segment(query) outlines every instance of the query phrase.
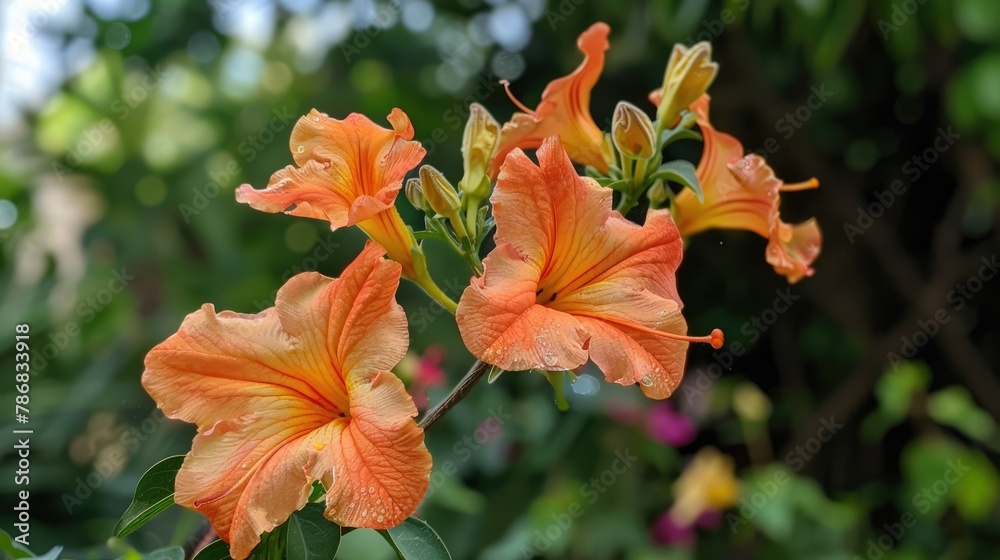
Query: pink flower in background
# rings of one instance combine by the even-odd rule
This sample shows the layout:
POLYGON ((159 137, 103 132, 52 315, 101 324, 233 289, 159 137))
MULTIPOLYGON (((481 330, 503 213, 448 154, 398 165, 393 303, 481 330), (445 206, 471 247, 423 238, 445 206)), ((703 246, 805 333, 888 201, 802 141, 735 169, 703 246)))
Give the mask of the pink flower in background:
POLYGON ((696 426, 690 419, 674 409, 673 405, 668 401, 661 401, 651 407, 646 419, 647 428, 650 435, 654 440, 670 446, 677 447, 688 445, 695 439, 697 432, 696 426))
POLYGON ((693 544, 696 538, 696 533, 693 526, 679 523, 675 520, 669 511, 662 514, 653 524, 650 528, 650 532, 653 540, 659 544, 664 545, 680 546, 687 547, 693 544))
POLYGON ((430 402, 426 391, 431 388, 444 385, 448 380, 441 366, 445 358, 445 353, 442 347, 435 345, 431 345, 419 357, 409 354, 401 365, 400 375, 408 381, 408 390, 413 398, 418 410, 425 410, 430 402))
POLYGON ((432 345, 426 349, 424 353, 419 359, 416 367, 415 376, 415 383, 427 388, 444 385, 447 380, 445 373, 441 366, 445 358, 445 353, 442 347, 436 345, 432 345))

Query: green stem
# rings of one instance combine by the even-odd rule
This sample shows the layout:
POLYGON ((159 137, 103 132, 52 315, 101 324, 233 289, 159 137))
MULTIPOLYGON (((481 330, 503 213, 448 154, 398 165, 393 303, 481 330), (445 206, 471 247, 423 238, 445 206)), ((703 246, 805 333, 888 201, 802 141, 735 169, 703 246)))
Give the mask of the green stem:
POLYGON ((466 227, 470 235, 474 240, 478 240, 478 230, 477 226, 478 218, 478 212, 481 201, 477 199, 470 198, 467 202, 466 213, 466 227))
POLYGON ((616 210, 624 216, 638 203, 639 197, 632 189, 623 193, 618 205, 617 204, 616 210))
POLYGON ((441 290, 426 271, 419 277, 412 280, 419 286, 435 301, 448 311, 454 314, 457 308, 457 304, 441 290))
POLYGON ((459 402, 467 396, 475 384, 490 371, 491 365, 478 359, 462 379, 442 402, 426 413, 419 423, 420 427, 426 430, 435 423, 459 402))

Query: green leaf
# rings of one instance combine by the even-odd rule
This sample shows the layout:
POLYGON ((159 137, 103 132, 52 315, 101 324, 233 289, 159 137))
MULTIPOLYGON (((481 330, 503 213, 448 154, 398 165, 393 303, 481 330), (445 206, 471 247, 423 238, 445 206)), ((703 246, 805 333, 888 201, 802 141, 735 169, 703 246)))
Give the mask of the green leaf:
POLYGON ((143 560, 185 560, 185 553, 184 548, 177 546, 165 548, 156 550, 142 555, 143 560))
POLYGON ((493 383, 506 371, 496 366, 492 366, 490 370, 487 375, 487 383, 491 385, 493 383))
POLYGON ((174 482, 177 474, 183 462, 184 456, 180 455, 167 458, 157 463, 144 473, 137 486, 132 503, 119 521, 114 530, 115 537, 121 538, 135 531, 156 515, 174 504, 174 482))
POLYGON ((36 560, 59 560, 60 556, 62 552, 63 548, 62 546, 56 546, 49 550, 48 552, 36 557, 35 556, 36 560))
POLYGON ((197 553, 192 560, 231 560, 229 553, 229 548, 228 544, 221 540, 215 540, 197 553))
POLYGON ((324 506, 318 503, 309 503, 303 509, 292 514, 288 524, 287 533, 286 554, 287 560, 328 560, 334 558, 340 545, 341 535, 341 527, 325 518, 323 514, 324 506))
POLYGON ((693 189, 700 202, 704 202, 703 194, 696 173, 695 166, 691 163, 685 160, 676 160, 662 164, 656 171, 651 174, 650 179, 658 179, 676 182, 693 189))
POLYGON ((389 530, 379 531, 397 554, 400 560, 451 560, 451 556, 438 534, 425 522, 413 517, 409 517, 403 523, 389 530))
POLYGON ((0 530, 0 551, 3 551, 5 557, 9 557, 14 559, 27 558, 31 558, 35 556, 30 550, 23 545, 13 539, 9 534, 4 531, 0 530))
POLYGON ((674 128, 676 129, 665 130, 661 135, 661 140, 660 142, 661 148, 666 146, 674 142, 687 139, 691 140, 702 141, 703 139, 700 133, 697 132, 688 128, 674 128))

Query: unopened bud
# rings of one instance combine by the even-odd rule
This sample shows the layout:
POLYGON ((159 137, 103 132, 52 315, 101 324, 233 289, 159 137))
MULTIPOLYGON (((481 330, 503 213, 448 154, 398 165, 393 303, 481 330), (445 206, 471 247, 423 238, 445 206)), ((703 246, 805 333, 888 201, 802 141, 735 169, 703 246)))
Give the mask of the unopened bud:
POLYGON ((675 45, 666 69, 661 90, 652 92, 651 97, 658 105, 657 118, 663 126, 671 126, 680 112, 686 109, 703 94, 707 91, 718 71, 718 64, 711 61, 712 49, 710 43, 702 41, 689 48, 679 45, 675 45))
POLYGON ((404 192, 406 197, 413 206, 418 210, 426 212, 432 209, 423 193, 421 185, 421 180, 417 178, 411 178, 405 183, 404 192))
POLYGON ((475 198, 483 200, 489 193, 490 183, 489 174, 499 141, 501 128, 495 118, 481 104, 473 103, 469 106, 470 114, 464 131, 462 149, 464 175, 458 186, 462 191, 475 198))
POLYGON ((646 195, 650 203, 650 207, 655 208, 661 208, 668 199, 669 195, 667 189, 663 181, 658 180, 647 190, 646 195))
POLYGON ((656 141, 654 128, 650 119, 641 109, 627 102, 622 101, 618 103, 615 110, 612 123, 612 139, 617 149, 622 155, 637 159, 646 159, 651 158, 655 150, 656 141))
POLYGON ((427 202, 434 211, 443 216, 452 217, 460 208, 460 202, 456 190, 438 170, 429 165, 423 165, 419 172, 420 180, 423 194, 427 202))

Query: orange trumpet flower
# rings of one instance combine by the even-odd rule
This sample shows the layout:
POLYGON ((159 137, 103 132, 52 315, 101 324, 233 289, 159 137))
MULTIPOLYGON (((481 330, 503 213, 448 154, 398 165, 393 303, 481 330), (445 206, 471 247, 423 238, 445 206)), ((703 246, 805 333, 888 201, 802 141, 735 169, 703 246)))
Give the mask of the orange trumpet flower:
POLYGON ((393 109, 388 118, 393 129, 385 129, 361 114, 353 113, 341 121, 314 110, 296 123, 291 135, 290 144, 293 158, 298 167, 289 166, 273 174, 265 190, 256 190, 249 184, 241 185, 236 192, 236 200, 261 211, 313 218, 329 221, 332 230, 357 224, 366 234, 385 248, 390 258, 403 265, 403 275, 413 280, 421 275, 421 265, 414 263, 411 250, 417 247, 416 241, 396 210, 394 203, 405 175, 419 163, 426 152, 419 142, 413 141, 414 131, 408 116, 401 109, 393 109))
POLYGON ((408 338, 406 316, 394 299, 400 276, 400 265, 381 258, 385 251, 370 243, 337 280, 314 273, 300 273, 279 290, 275 306, 255 315, 216 311, 210 303, 186 318, 177 333, 150 351, 141 383, 168 417, 197 424, 198 433, 176 479, 175 502, 206 515, 235 560, 246 558, 261 538, 305 505, 314 480, 327 487, 325 516, 342 526, 386 529, 397 525, 415 510, 427 490, 432 460, 423 442, 423 431, 412 419, 418 413, 402 382, 390 371, 406 353, 408 338))
POLYGON ((685 337, 687 329, 676 288, 675 273, 682 256, 682 240, 667 210, 650 210, 643 226, 632 223, 612 209, 612 191, 578 175, 558 138, 550 137, 539 148, 537 166, 519 148, 510 153, 502 167, 492 199, 497 228, 496 247, 484 261, 484 275, 473 279, 460 300, 456 316, 464 343, 477 358, 506 370, 571 370, 592 359, 610 381, 625 385, 639 383, 644 394, 653 398, 667 398, 681 381, 688 342, 705 342, 721 348, 723 334, 717 329, 705 337, 685 337))
POLYGON ((704 141, 703 154, 696 171, 704 196, 703 204, 691 189, 685 189, 678 194, 671 209, 681 234, 686 236, 712 228, 742 229, 754 232, 769 240, 765 257, 779 274, 785 275, 791 284, 815 273, 811 265, 820 252, 821 233, 814 218, 795 226, 781 221, 779 211, 780 193, 815 188, 820 184, 815 178, 800 183, 788 184, 778 179, 763 158, 755 154, 744 155, 744 148, 738 140, 729 134, 718 132, 711 124, 709 118, 709 95, 703 95, 693 106, 704 141))
POLYGON ((607 173, 614 158, 609 142, 590 114, 590 93, 603 70, 605 54, 609 47, 608 37, 611 27, 600 21, 592 25, 579 36, 577 46, 584 54, 584 60, 573 73, 550 82, 543 92, 540 103, 535 110, 531 110, 513 96, 506 81, 502 81, 509 96, 522 112, 514 114, 509 122, 503 124, 500 141, 493 163, 493 176, 497 173, 507 154, 516 148, 537 149, 546 138, 555 135, 559 136, 570 158, 577 163, 593 166, 602 173, 607 173))

